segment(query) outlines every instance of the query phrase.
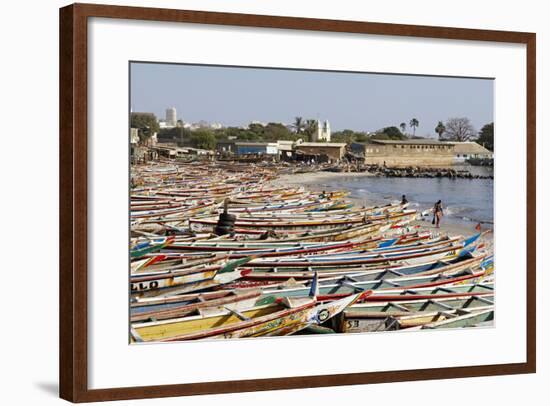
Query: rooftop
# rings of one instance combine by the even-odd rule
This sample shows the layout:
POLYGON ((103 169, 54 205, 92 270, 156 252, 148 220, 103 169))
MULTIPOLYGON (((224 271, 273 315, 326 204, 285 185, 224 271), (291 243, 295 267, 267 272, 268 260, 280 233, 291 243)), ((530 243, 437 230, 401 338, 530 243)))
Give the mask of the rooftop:
POLYGON ((492 152, 476 142, 470 141, 466 142, 458 142, 454 143, 454 151, 458 154, 492 154, 492 152))
POLYGON ((235 145, 238 146, 276 146, 279 145, 275 142, 235 142, 235 145))
POLYGON ((296 145, 297 148, 302 147, 344 147, 348 144, 344 143, 339 143, 319 142, 303 142, 301 143, 296 145))
POLYGON ((384 140, 372 139, 371 142, 380 144, 401 145, 453 145, 453 142, 441 141, 433 139, 418 139, 396 140, 384 140))

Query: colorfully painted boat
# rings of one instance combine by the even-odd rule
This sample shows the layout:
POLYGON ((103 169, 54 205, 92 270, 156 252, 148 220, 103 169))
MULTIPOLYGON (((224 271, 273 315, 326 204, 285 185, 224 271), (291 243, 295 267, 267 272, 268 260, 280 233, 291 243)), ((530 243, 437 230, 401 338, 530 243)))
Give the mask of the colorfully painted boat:
POLYGON ((329 303, 319 303, 313 298, 307 298, 297 299, 297 304, 289 305, 287 309, 281 310, 265 316, 250 318, 243 314, 239 322, 226 324, 220 327, 214 327, 197 332, 175 336, 161 341, 178 341, 204 339, 222 339, 286 335, 302 330, 311 325, 324 323, 364 296, 363 292, 329 303))
POLYGON ((173 341, 348 332, 428 329, 490 325, 494 312, 494 264, 491 249, 482 233, 464 236, 422 230, 416 211, 396 201, 380 206, 358 207, 351 202, 346 191, 313 192, 304 187, 289 187, 271 182, 281 174, 310 169, 269 162, 240 162, 226 158, 207 161, 161 160, 132 166, 130 201, 130 329, 132 342, 173 341), (235 215, 235 223, 228 224, 226 234, 214 235, 223 212, 235 215))

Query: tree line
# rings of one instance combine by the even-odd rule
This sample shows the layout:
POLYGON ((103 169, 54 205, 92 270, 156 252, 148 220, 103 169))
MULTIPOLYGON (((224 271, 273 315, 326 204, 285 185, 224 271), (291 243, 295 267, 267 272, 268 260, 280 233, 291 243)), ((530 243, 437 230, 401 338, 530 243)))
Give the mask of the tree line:
MULTIPOLYGON (((278 140, 287 140, 296 141, 300 139, 307 141, 311 141, 318 130, 318 121, 313 119, 305 119, 299 116, 295 117, 293 124, 289 126, 279 123, 271 122, 266 124, 252 123, 245 128, 237 127, 227 127, 219 129, 203 128, 191 130, 182 126, 160 129, 156 116, 151 113, 131 113, 131 128, 137 128, 141 144, 156 132, 160 140, 182 144, 204 149, 214 149, 217 143, 221 141, 231 140, 257 142, 274 142, 278 140)), ((489 123, 483 126, 479 132, 475 130, 469 119, 465 117, 454 117, 444 122, 439 120, 434 130, 440 141, 456 141, 460 142, 474 140, 492 151, 494 147, 494 123, 489 123)), ((333 132, 331 138, 333 142, 340 142, 349 144, 353 142, 368 142, 372 140, 395 140, 416 139, 423 138, 416 136, 416 130, 420 124, 418 119, 412 118, 408 124, 413 134, 407 134, 407 123, 403 122, 396 126, 388 126, 371 133, 364 132, 347 129, 340 131, 333 132)))
POLYGON ((369 140, 405 140, 411 138, 421 138, 416 136, 416 129, 420 124, 418 118, 412 118, 409 122, 409 126, 413 132, 412 136, 406 133, 407 125, 405 122, 401 122, 398 126, 390 126, 384 127, 372 133, 362 132, 358 132, 348 129, 336 132, 332 134, 332 140, 339 142, 344 142, 348 143, 355 142, 361 142, 359 143, 369 142, 369 140))
POLYGON ((471 141, 475 141, 479 144, 492 151, 494 148, 494 124, 493 122, 486 124, 478 131, 476 131, 469 119, 465 117, 453 117, 455 118, 450 118, 444 123, 440 120, 434 130, 438 135, 440 141, 455 141, 460 142, 471 141))
MULTIPOLYGON (((493 151, 494 147, 494 122, 486 124, 477 132, 467 117, 454 117, 444 121, 439 121, 434 130, 440 141, 453 141, 457 142, 474 141, 488 149, 493 151)), ((370 140, 392 140, 421 139, 425 137, 416 136, 416 129, 420 124, 418 119, 412 118, 409 122, 409 126, 412 130, 412 134, 406 132, 408 123, 402 122, 397 126, 393 126, 385 127, 372 133, 352 131, 348 129, 336 132, 332 134, 332 140, 336 142, 343 142, 347 143, 356 142, 364 143, 370 140)))

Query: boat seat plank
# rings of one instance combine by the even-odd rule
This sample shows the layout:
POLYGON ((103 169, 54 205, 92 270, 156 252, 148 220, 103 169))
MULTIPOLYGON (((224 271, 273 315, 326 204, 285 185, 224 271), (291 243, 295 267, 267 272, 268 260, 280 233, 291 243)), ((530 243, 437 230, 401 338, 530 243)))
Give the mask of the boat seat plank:
POLYGON ((224 309, 225 309, 243 321, 247 321, 251 319, 247 317, 237 310, 229 308, 225 306, 224 305, 224 309))
POLYGON ((446 310, 453 310, 453 307, 445 304, 438 301, 435 301, 431 299, 427 301, 432 305, 440 307, 446 310))

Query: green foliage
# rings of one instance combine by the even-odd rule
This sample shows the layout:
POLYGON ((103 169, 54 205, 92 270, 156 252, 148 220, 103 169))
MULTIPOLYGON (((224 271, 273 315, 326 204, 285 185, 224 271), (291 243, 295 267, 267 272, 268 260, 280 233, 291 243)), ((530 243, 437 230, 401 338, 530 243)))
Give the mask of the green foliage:
MULTIPOLYGON (((158 137, 162 140, 191 146, 203 149, 215 149, 216 143, 223 140, 249 141, 256 142, 273 142, 280 140, 296 141, 300 139, 311 141, 318 128, 318 121, 313 119, 305 119, 296 116, 294 123, 288 127, 281 123, 271 122, 265 125, 258 123, 251 123, 247 128, 229 127, 218 129, 203 128, 195 130, 179 127, 160 130, 158 137)), ((336 142, 350 144, 354 142, 367 143, 372 139, 387 140, 402 140, 408 138, 397 126, 388 126, 371 135, 365 132, 356 131, 349 129, 333 132, 331 136, 331 142, 336 142)), ((405 123, 400 123, 401 129, 406 128, 405 123)))
POLYGON ((368 142, 368 137, 365 133, 357 132, 349 129, 345 129, 345 130, 332 133, 331 138, 332 142, 337 142, 350 144, 353 142, 368 142))
POLYGON ((246 129, 235 127, 230 127, 217 130, 216 137, 218 140, 223 139, 235 139, 245 141, 264 141, 268 142, 280 140, 296 140, 300 137, 291 131, 284 125, 280 123, 269 123, 265 126, 261 124, 250 124, 246 129))
POLYGON ((268 141, 287 140, 291 140, 295 141, 298 137, 297 135, 292 133, 286 126, 280 123, 269 123, 264 127, 263 138, 268 141))
POLYGON ((209 129, 198 129, 191 132, 190 140, 192 145, 196 148, 204 149, 208 149, 210 150, 215 149, 216 144, 217 140, 215 135, 213 131, 209 129))
POLYGON ((295 117, 295 121, 294 122, 293 127, 295 130, 296 134, 301 134, 303 131, 305 127, 305 124, 302 117, 298 116, 299 117, 295 117))
POLYGON ((369 139, 368 135, 364 133, 356 133, 355 137, 355 141, 363 143, 363 142, 367 142, 369 139))
POLYGON ((389 126, 377 131, 376 133, 370 136, 370 139, 379 140, 403 140, 408 138, 395 126, 389 126))
POLYGON ((389 126, 391 127, 385 127, 381 132, 388 135, 389 139, 399 140, 406 139, 406 137, 398 128, 394 126, 389 126))
POLYGON ((159 126, 158 121, 156 117, 153 113, 137 113, 131 113, 130 119, 132 128, 137 128, 139 137, 141 142, 145 142, 155 133, 159 133, 159 126))
POLYGON ((187 142, 190 138, 191 134, 191 130, 181 127, 175 127, 171 128, 164 128, 160 130, 157 136, 159 140, 163 140, 169 142, 181 142, 179 143, 187 142))
POLYGON ((413 128, 413 135, 415 135, 416 129, 419 125, 419 123, 418 119, 414 118, 412 118, 409 123, 409 126, 413 128))
POLYGON ((341 142, 349 144, 356 142, 363 143, 367 143, 371 140, 402 140, 407 138, 398 128, 394 126, 390 126, 382 129, 371 135, 364 132, 356 132, 352 130, 347 129, 342 131, 334 132, 331 137, 333 142, 341 142))
POLYGON ((370 139, 377 140, 389 140, 391 139, 389 135, 385 133, 379 132, 380 133, 376 133, 371 136, 370 139))
POLYGON ((309 141, 312 141, 313 139, 314 134, 318 131, 318 121, 313 119, 308 119, 307 121, 306 119, 305 127, 303 131, 309 141))
POLYGON ((481 129, 478 134, 479 136, 477 140, 477 143, 492 151, 494 150, 494 123, 493 122, 484 125, 481 129))
POLYGON ((443 137, 443 133, 445 132, 446 128, 442 121, 439 121, 434 131, 438 134, 440 141, 443 137))
POLYGON ((225 138, 230 139, 239 139, 240 135, 242 134, 244 130, 240 128, 236 127, 227 127, 219 130, 223 135, 225 138))

